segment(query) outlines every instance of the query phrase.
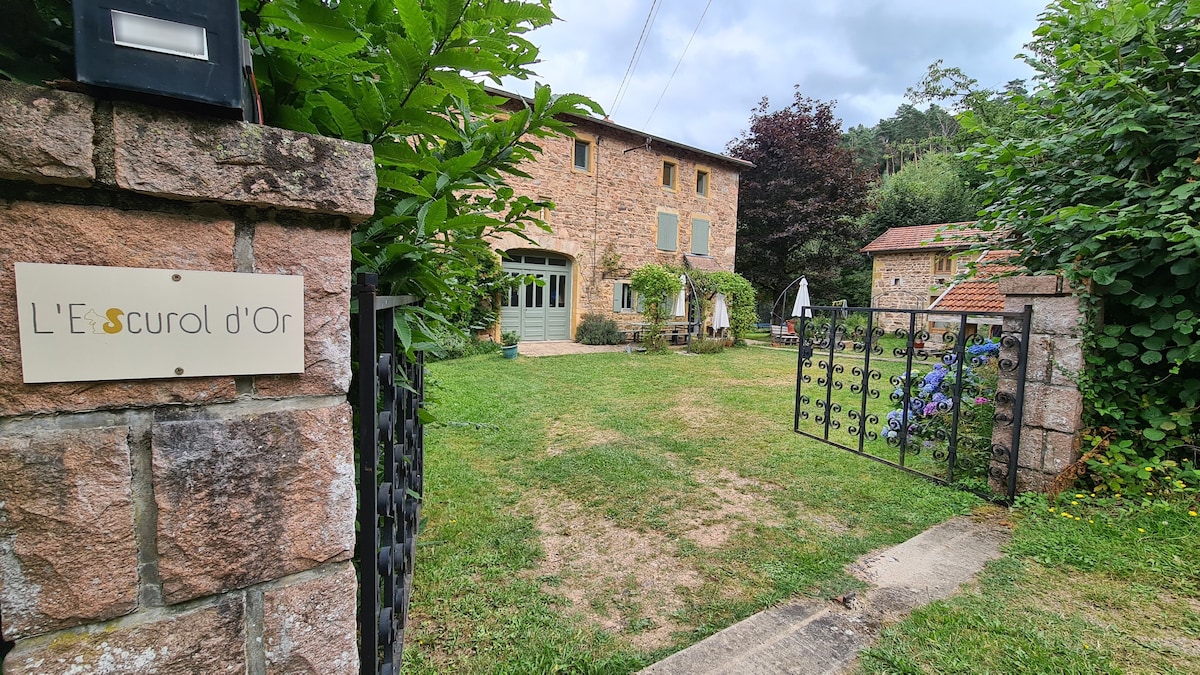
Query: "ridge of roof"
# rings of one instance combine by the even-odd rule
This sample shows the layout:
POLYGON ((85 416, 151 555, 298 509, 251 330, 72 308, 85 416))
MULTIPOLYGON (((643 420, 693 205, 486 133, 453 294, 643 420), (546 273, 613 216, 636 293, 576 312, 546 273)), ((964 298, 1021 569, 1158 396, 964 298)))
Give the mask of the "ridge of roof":
MULTIPOLYGON (((568 112, 567 116, 571 117, 604 127, 642 137, 648 140, 662 143, 745 169, 754 167, 754 163, 744 160, 692 146, 680 142, 657 136, 635 129, 617 124, 609 120, 588 115, 580 115, 568 112)), ((530 104, 533 100, 528 97, 484 84, 484 89, 490 94, 524 102, 530 104)))

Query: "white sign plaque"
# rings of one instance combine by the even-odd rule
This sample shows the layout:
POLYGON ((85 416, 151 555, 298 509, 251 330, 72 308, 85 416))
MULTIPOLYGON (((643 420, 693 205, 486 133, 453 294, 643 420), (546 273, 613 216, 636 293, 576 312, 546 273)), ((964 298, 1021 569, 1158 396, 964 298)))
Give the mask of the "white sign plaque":
POLYGON ((24 382, 35 383, 264 374, 301 373, 304 369, 303 277, 297 276, 158 269, 15 263, 21 353, 24 382))

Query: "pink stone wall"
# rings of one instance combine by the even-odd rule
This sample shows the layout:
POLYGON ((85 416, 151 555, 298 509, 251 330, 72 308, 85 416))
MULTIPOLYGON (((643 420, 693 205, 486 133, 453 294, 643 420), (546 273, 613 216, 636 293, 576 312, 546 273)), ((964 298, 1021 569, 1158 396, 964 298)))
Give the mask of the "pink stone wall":
MULTIPOLYGON (((938 295, 945 291, 955 274, 965 268, 971 256, 957 256, 954 263, 955 272, 935 272, 935 257, 940 253, 945 253, 944 249, 897 251, 873 253, 873 273, 871 306, 881 308, 912 309, 926 309, 938 295)), ((909 329, 909 313, 879 313, 876 319, 884 330, 909 329)), ((928 328, 927 315, 917 315, 916 325, 918 329, 928 328)))
POLYGON ((375 184, 370 147, 236 122, 203 119, 130 104, 100 102, 81 95, 0 82, 0 438, 0 621, 5 642, 15 643, 2 668, 13 675, 89 672, 232 673, 357 673, 353 549, 355 497, 350 409, 345 401, 349 380, 350 226, 372 213, 375 184), (22 382, 14 277, 15 262, 298 274, 305 277, 305 373, 290 376, 220 377, 27 385, 22 382))
MULTIPOLYGON (((1079 299, 1058 276, 1020 276, 1000 279, 1001 292, 1005 295, 1005 312, 1021 312, 1029 305, 1032 309, 1028 353, 1026 357, 1026 380, 1020 430, 1017 472, 1017 491, 1046 491, 1059 474, 1079 458, 1080 433, 1083 428, 1083 399, 1077 383, 1084 364, 1080 338, 1080 329, 1083 318, 1079 299)), ((996 423, 992 442, 1007 447, 1012 445, 1012 425, 996 423)), ((1015 397, 1017 388, 1016 373, 1002 370, 997 389, 1015 397)), ((1015 404, 997 404, 997 411, 1015 419, 1015 404)), ((1018 346, 1002 349, 1001 358, 1019 359, 1018 346)), ((1004 332, 1019 332, 1010 319, 1004 332)), ((1008 474, 1006 466, 997 468, 1008 474)), ((995 485, 996 490, 1004 491, 1002 486, 995 485)))
MULTIPOLYGON (((627 281, 632 271, 651 262, 684 266, 684 254, 692 253, 692 218, 704 218, 710 221, 708 269, 734 270, 739 164, 655 140, 647 146, 647 137, 583 119, 570 118, 579 137, 591 141, 594 161, 591 172, 578 171, 573 165, 574 138, 531 139, 544 150, 536 162, 521 166, 532 178, 513 180, 512 185, 519 194, 552 200, 557 206, 546 218, 553 232, 527 231, 537 246, 511 235, 498 239, 494 247, 501 250, 539 248, 568 255, 573 263, 574 324, 582 312, 612 313, 614 281, 627 281), (658 250, 656 239, 659 209, 678 214, 678 238, 676 251, 658 250), (663 161, 676 163, 676 182, 674 191, 662 186, 663 161), (620 256, 619 271, 602 270, 599 262, 609 248, 620 256), (697 170, 709 172, 707 196, 697 195, 697 170)), ((629 314, 614 315, 614 319, 629 318, 629 314)))

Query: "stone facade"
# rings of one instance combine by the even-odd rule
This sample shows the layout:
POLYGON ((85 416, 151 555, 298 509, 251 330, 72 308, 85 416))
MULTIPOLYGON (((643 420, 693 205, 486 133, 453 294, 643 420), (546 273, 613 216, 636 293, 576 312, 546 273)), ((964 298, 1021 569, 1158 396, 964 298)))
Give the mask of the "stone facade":
POLYGON ((242 123, 195 118, 131 104, 95 101, 85 96, 0 82, 0 431, 0 625, 6 650, 5 674, 129 672, 188 673, 357 672, 353 551, 355 494, 350 410, 345 402, 349 379, 350 226, 371 214, 375 183, 370 147, 242 123), (25 385, 21 373, 13 263, 50 263, 303 275, 305 279, 305 374, 191 378, 25 385))
POLYGON ((530 139, 543 149, 537 161, 522 167, 532 178, 511 181, 517 193, 553 201, 557 207, 546 216, 553 233, 528 231, 536 246, 510 234, 497 240, 494 248, 505 251, 537 248, 569 257, 572 269, 572 332, 582 313, 600 312, 619 320, 633 320, 638 315, 613 312, 613 296, 618 282, 627 282, 632 271, 651 262, 733 271, 736 240, 738 175, 749 163, 653 137, 603 120, 570 116, 578 139, 590 144, 591 156, 588 171, 574 167, 575 138, 530 139), (678 216, 678 234, 675 251, 658 248, 658 214, 662 212, 678 216), (694 252, 694 219, 704 219, 711 223, 706 255, 684 260, 694 252), (674 188, 663 186, 664 162, 674 165, 674 188), (698 174, 707 174, 707 190, 698 190, 698 174), (602 258, 617 256, 616 264, 603 265, 602 258))
MULTIPOLYGON (((880 252, 873 255, 873 267, 871 297, 871 307, 906 309, 926 309, 950 285, 955 275, 964 270, 972 258, 968 255, 956 255, 953 249, 936 248, 919 250, 880 252), (937 263, 939 256, 951 256, 950 271, 938 270, 937 263)), ((876 320, 881 322, 884 330, 890 331, 900 328, 909 329, 909 315, 902 313, 880 313, 876 320)), ((926 317, 918 316, 916 324, 917 328, 926 328, 926 317)))
MULTIPOLYGON (((1026 380, 1020 424, 1018 462, 1016 478, 1017 491, 1046 491, 1060 473, 1079 458, 1080 436, 1082 430, 1083 399, 1077 383, 1084 364, 1080 338, 1082 315, 1079 299, 1059 276, 1020 276, 1000 278, 1000 288, 1005 297, 1005 312, 1023 312, 1026 306, 1032 307, 1029 344, 1026 359, 1026 380)), ((1002 370, 997 388, 1015 399, 1017 384, 1015 373, 1002 370)), ((1012 425, 996 425, 992 442, 1006 447, 1011 443, 1012 425)), ((998 397, 997 412, 1015 419, 1015 401, 1001 405, 998 397)), ((1019 354, 1016 346, 1003 349, 1000 357, 1018 361, 1019 354)), ((1004 332, 1020 334, 1019 327, 1009 319, 1004 332)))

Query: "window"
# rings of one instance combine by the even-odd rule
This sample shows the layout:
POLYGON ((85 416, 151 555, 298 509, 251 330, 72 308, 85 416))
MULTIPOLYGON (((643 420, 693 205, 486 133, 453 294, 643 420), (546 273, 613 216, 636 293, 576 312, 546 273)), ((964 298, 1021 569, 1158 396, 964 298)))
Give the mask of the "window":
POLYGON ((952 254, 946 253, 941 254, 935 254, 933 273, 949 273, 953 271, 953 258, 952 254))
POLYGON ((709 255, 709 237, 711 225, 707 218, 692 218, 692 230, 691 253, 699 255, 709 255))
POLYGON ((660 250, 675 251, 678 247, 678 215, 670 212, 660 211, 657 218, 657 248, 660 250))
POLYGON ((697 196, 703 197, 707 198, 709 193, 709 171, 698 168, 696 176, 696 192, 697 196))
POLYGON ((669 161, 664 161, 662 168, 662 187, 669 190, 675 190, 677 178, 677 164, 669 161))
POLYGON ((592 167, 592 143, 587 140, 577 138, 574 142, 574 168, 579 171, 590 172, 592 167))
POLYGON ((614 283, 613 306, 614 313, 632 313, 635 307, 634 294, 630 283, 626 281, 619 281, 614 283))

